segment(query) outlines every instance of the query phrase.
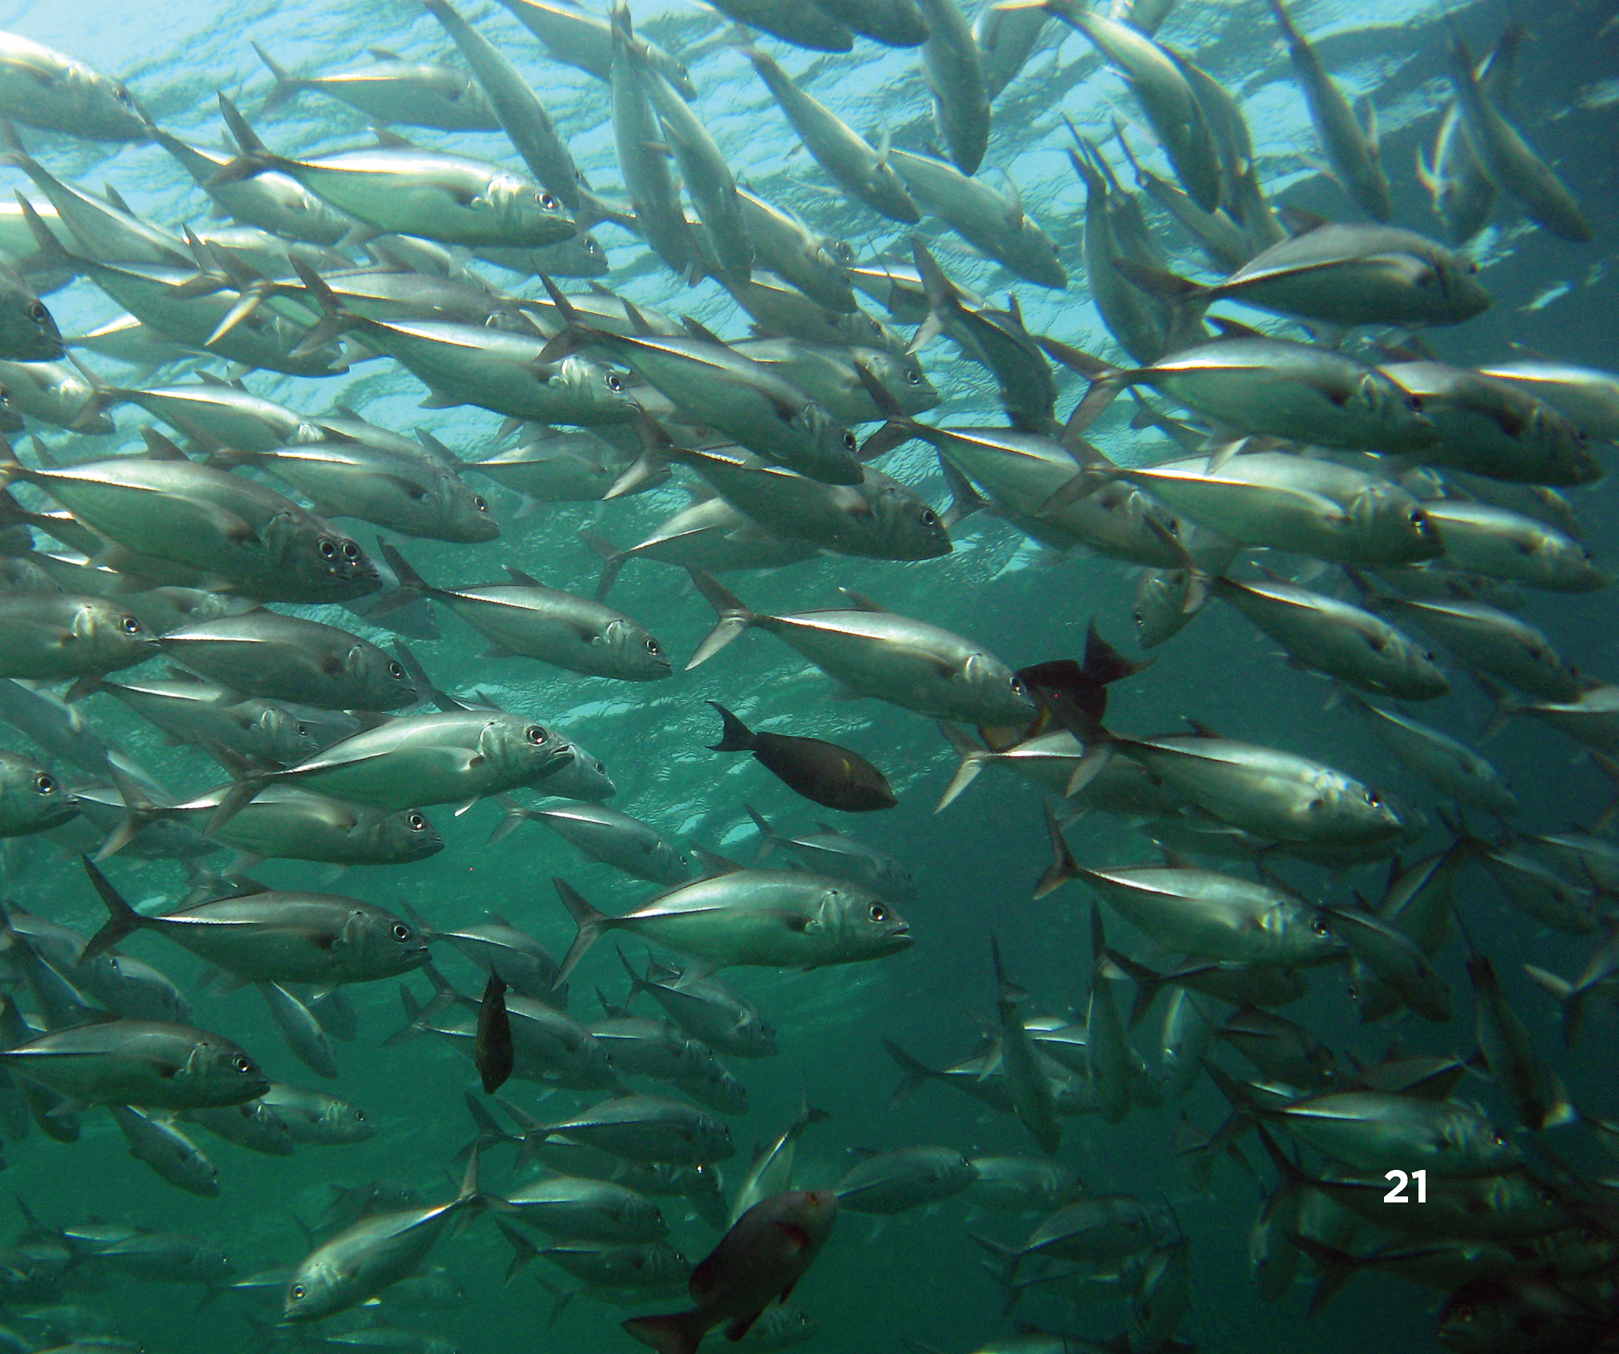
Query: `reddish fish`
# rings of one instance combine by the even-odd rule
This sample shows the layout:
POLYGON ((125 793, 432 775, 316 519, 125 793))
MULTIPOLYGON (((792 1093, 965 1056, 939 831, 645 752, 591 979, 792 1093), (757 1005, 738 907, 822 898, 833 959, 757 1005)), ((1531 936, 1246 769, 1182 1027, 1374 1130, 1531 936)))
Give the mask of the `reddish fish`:
POLYGON ((790 1191, 769 1196, 742 1214, 709 1256, 694 1269, 688 1286, 695 1308, 678 1314, 636 1318, 623 1322, 625 1331, 662 1354, 695 1354, 704 1335, 715 1326, 728 1322, 725 1334, 732 1342, 741 1339, 768 1306, 778 1299, 785 1301, 826 1240, 837 1212, 837 1197, 832 1191, 790 1191))

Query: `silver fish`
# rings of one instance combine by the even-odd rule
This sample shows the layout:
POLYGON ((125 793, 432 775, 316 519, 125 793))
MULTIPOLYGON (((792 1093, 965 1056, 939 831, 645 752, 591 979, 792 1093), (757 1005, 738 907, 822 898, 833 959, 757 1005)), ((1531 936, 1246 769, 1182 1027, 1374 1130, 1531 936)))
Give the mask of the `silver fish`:
POLYGON ((755 613, 710 578, 696 575, 694 580, 719 615, 719 621, 686 666, 690 671, 747 629, 755 626, 771 630, 827 673, 856 692, 886 700, 924 714, 971 723, 1004 724, 1032 720, 1035 708, 1021 681, 1002 661, 967 639, 927 623, 883 609, 870 602, 850 608, 777 615, 755 613))
POLYGON ((878 959, 904 949, 911 941, 908 923, 876 895, 845 881, 794 871, 739 870, 677 886, 622 917, 602 914, 561 879, 553 882, 579 930, 557 977, 564 982, 585 953, 609 929, 649 938, 694 957, 683 976, 683 983, 726 966, 742 964, 805 968, 878 959))
POLYGON ((242 1103, 260 1096, 269 1084, 255 1062, 239 1047, 224 1037, 186 1025, 114 1018, 100 1023, 49 1032, 0 1053, 0 1065, 80 1104, 130 1104, 173 1109, 242 1103))
POLYGON ((260 111, 271 111, 306 91, 318 93, 347 103, 376 125, 396 123, 455 131, 493 131, 501 126, 477 85, 455 67, 411 62, 375 51, 376 64, 357 70, 310 76, 294 76, 280 66, 256 43, 251 44, 275 83, 260 111))
POLYGON ((123 142, 148 140, 152 133, 151 123, 125 85, 68 56, 18 34, 8 32, 0 35, 0 116, 23 123, 95 139, 123 142))

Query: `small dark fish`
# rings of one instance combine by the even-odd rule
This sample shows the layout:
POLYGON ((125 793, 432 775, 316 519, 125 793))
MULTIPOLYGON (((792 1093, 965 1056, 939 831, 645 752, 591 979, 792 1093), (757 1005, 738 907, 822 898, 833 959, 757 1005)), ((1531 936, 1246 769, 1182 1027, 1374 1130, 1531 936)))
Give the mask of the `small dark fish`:
POLYGON ((1083 663, 1070 659, 1051 660, 1020 669, 1016 673, 1038 705, 1039 715, 1023 736, 1023 741, 1046 731, 1054 722, 1084 743, 1094 739, 1106 709, 1108 685, 1142 670, 1150 663, 1132 663, 1099 636, 1093 623, 1088 629, 1083 663))
POLYGON ((514 1065, 512 1034, 504 997, 507 985, 497 974, 491 973, 480 1004, 474 1050, 475 1061, 486 1093, 493 1094, 511 1075, 514 1065))
POLYGON ((824 806, 851 812, 872 811, 894 807, 898 801, 882 772, 859 754, 831 742, 798 736, 753 732, 725 707, 709 700, 724 722, 721 743, 708 746, 715 751, 747 751, 796 793, 824 806))

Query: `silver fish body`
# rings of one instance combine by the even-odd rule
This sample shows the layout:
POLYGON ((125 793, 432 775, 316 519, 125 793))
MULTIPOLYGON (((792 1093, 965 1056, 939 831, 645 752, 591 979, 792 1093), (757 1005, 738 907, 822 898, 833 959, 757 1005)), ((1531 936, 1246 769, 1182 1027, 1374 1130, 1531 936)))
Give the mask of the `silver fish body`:
POLYGON ((260 1095, 270 1084, 253 1060, 237 1045, 221 1036, 186 1025, 126 1019, 113 1020, 47 1033, 0 1053, 0 1065, 80 1104, 127 1104, 176 1109, 246 1102, 260 1095))
POLYGON ((0 33, 0 115, 16 122, 66 132, 72 135, 116 142, 144 141, 151 137, 151 124, 123 83, 108 77, 70 57, 16 33, 0 33))

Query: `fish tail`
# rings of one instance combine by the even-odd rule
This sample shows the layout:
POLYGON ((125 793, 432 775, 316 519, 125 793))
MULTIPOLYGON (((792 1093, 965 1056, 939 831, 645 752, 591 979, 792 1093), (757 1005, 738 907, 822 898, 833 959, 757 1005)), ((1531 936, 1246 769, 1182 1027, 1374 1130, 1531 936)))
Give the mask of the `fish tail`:
POLYGON ((543 364, 553 363, 577 351, 589 341, 593 331, 584 323, 576 307, 548 276, 542 274, 540 279, 563 322, 562 330, 546 344, 536 360, 543 364))
POLYGON ((609 919, 561 878, 555 878, 553 882, 561 900, 578 928, 576 936, 565 957, 552 984, 553 990, 562 986, 585 953, 600 936, 603 926, 609 919))
MULTIPOLYGON (((744 802, 743 808, 760 834, 761 842, 757 858, 763 860, 773 852, 778 842, 778 838, 768 820, 750 805, 744 802)), ((732 750, 722 744, 714 750, 732 750)))
POLYGON ((629 556, 610 541, 598 534, 582 530, 580 534, 581 538, 603 561, 603 568, 594 596, 599 601, 605 598, 629 556))
POLYGON ((1320 1278, 1311 1296, 1308 1311, 1313 1316, 1341 1291, 1348 1281, 1365 1263, 1361 1258, 1297 1232, 1288 1232, 1288 1240, 1315 1263, 1320 1271, 1320 1278))
POLYGON ((502 1129, 487 1109, 469 1091, 464 1098, 478 1133, 473 1141, 457 1155, 467 1154, 511 1141, 513 1135, 502 1129))
POLYGON ((1210 299, 1211 288, 1184 278, 1172 272, 1123 257, 1116 257, 1111 260, 1113 268, 1135 287, 1149 295, 1174 305, 1206 304, 1210 299))
MULTIPOLYGON (((1100 199, 1106 197, 1107 187, 1103 178, 1086 156, 1073 149, 1068 149, 1066 153, 1071 166, 1085 187, 1089 198, 1100 199)), ((1094 148, 1078 134, 1070 122, 1068 128, 1083 150, 1091 155, 1096 153, 1094 148)))
MULTIPOLYGON (((721 751, 752 751, 756 746, 755 736, 743 722, 725 707, 717 702, 710 700, 709 704, 720 714, 723 722, 721 742, 709 746, 710 750, 721 751)), ((762 821, 749 809, 749 813, 757 825, 762 821)), ((768 825, 761 825, 760 832, 768 834, 768 825)))
POLYGON ((273 89, 260 106, 261 115, 272 111, 295 96, 303 86, 304 82, 294 77, 269 56, 257 42, 251 42, 251 46, 269 72, 274 82, 273 89))
POLYGON ((928 313, 909 346, 910 351, 918 351, 946 328, 950 319, 962 311, 960 293, 931 254, 920 236, 913 234, 911 238, 912 256, 922 284, 928 307, 928 313))
POLYGON ((399 592, 429 597, 437 591, 424 580, 406 560, 398 549, 384 541, 379 541, 380 551, 389 566, 397 576, 399 581, 399 592))
POLYGON ((462 1205, 481 1199, 482 1193, 479 1184, 479 1149, 475 1145, 470 1154, 458 1191, 455 1202, 462 1205))
POLYGON ((949 531, 953 531, 958 524, 979 511, 988 510, 991 505, 966 476, 941 454, 937 458, 950 498, 949 508, 940 516, 941 524, 949 531))
POLYGON ((937 726, 959 756, 957 769, 934 809, 935 813, 941 812, 953 802, 977 776, 993 754, 990 750, 976 745, 959 727, 940 721, 937 726))
POLYGON ((1046 821, 1053 852, 1053 860, 1036 884, 1033 897, 1037 900, 1044 897, 1077 876, 1079 869, 1059 825, 1049 800, 1045 804, 1046 821))
POLYGON ((513 1256, 507 1268, 503 1282, 509 1283, 526 1264, 539 1256, 540 1252, 531 1238, 503 1218, 496 1216, 495 1223, 512 1249, 513 1256))
POLYGON ((1065 445, 1089 428, 1113 401, 1124 387, 1125 372, 1083 351, 1046 336, 1040 336, 1037 341, 1054 360, 1085 377, 1092 383, 1086 394, 1071 414, 1063 430, 1062 439, 1065 445))
POLYGON ((85 945, 78 960, 81 964, 97 957, 115 946, 141 926, 143 919, 129 904, 88 856, 80 856, 87 874, 110 913, 110 919, 85 945))
POLYGON ((509 803, 502 819, 493 830, 488 840, 488 845, 493 845, 507 837, 525 822, 535 820, 538 816, 535 811, 514 803, 509 803))
POLYGON ((209 187, 242 180, 274 165, 278 159, 266 147, 228 96, 221 92, 218 97, 220 110, 239 152, 237 156, 223 166, 210 178, 209 187))
POLYGON ((700 1311, 694 1309, 687 1312, 657 1316, 633 1318, 622 1322, 623 1329, 634 1338, 662 1354, 695 1354, 709 1325, 700 1311))
POLYGON ((891 1039, 885 1037, 882 1042, 884 1049, 899 1066, 904 1074, 900 1083, 890 1098, 890 1108, 908 1097, 925 1082, 937 1075, 935 1071, 909 1053, 891 1039))
POLYGON ((1136 994, 1128 1020, 1128 1028, 1135 1028, 1147 1014, 1166 980, 1163 976, 1121 952, 1109 947, 1103 953, 1106 961, 1136 984, 1136 994))
MULTIPOLYGON (((128 845, 146 825, 163 815, 163 807, 153 802, 131 775, 109 759, 107 769, 125 809, 124 816, 99 847, 94 858, 97 862, 107 859, 128 845)), ((81 679, 73 684, 76 691, 85 679, 81 679)), ((91 686, 78 694, 86 694, 91 686)))
POLYGON ((40 216, 33 204, 18 191, 15 198, 43 263, 71 268, 76 272, 82 271, 80 258, 69 252, 40 216))
POLYGON ((249 775, 239 780, 222 797, 204 830, 205 835, 216 833, 268 784, 268 777, 249 775))
POLYGON ((697 588, 716 610, 719 620, 685 666, 687 671, 705 662, 734 639, 758 618, 743 603, 711 576, 699 570, 691 568, 688 572, 697 588))
POLYGON ((291 356, 297 357, 313 354, 358 322, 356 316, 345 310, 324 279, 298 255, 290 255, 290 260, 301 281, 320 307, 324 317, 313 326, 291 352, 291 356))
POLYGON ((625 998, 625 1006, 639 993, 648 989, 651 985, 647 977, 636 973, 620 947, 615 951, 630 981, 631 986, 625 998))

